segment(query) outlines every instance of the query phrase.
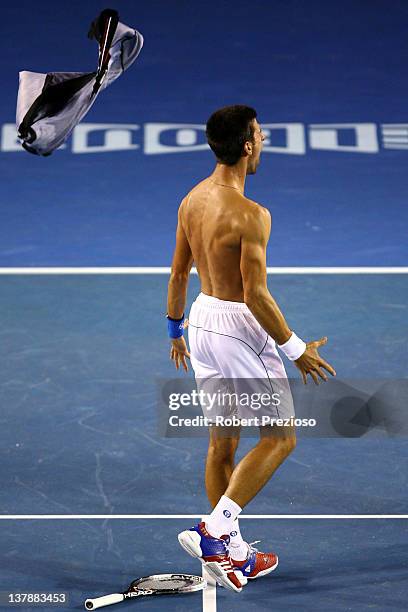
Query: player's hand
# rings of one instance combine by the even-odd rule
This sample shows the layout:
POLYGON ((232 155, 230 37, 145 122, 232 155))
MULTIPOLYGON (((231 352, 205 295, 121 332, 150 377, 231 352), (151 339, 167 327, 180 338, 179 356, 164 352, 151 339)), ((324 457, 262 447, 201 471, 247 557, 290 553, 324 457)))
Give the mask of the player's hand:
POLYGON ((300 371, 304 384, 307 384, 307 375, 309 374, 317 385, 322 381, 320 380, 327 381, 328 378, 324 370, 328 371, 332 376, 336 376, 336 373, 332 366, 323 359, 319 354, 317 349, 321 346, 326 344, 328 340, 326 336, 317 341, 307 343, 305 352, 294 363, 300 371))
MULTIPOLYGON (((179 370, 181 364, 183 368, 187 373, 188 369, 186 358, 190 359, 190 354, 184 337, 182 335, 180 338, 172 339, 171 342, 170 359, 174 361, 176 369, 179 370)), ((184 328, 187 328, 188 324, 187 318, 184 323, 184 328)))

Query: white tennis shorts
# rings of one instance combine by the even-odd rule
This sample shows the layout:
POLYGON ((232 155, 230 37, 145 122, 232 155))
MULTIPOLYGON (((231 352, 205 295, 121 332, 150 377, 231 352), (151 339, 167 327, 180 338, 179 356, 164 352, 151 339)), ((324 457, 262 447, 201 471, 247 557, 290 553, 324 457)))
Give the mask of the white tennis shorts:
MULTIPOLYGON (((239 403, 232 406, 218 404, 212 407, 211 416, 221 415, 225 417, 235 415, 241 418, 250 418, 255 415, 266 415, 278 419, 293 417, 295 413, 289 384, 284 365, 276 347, 276 343, 259 324, 245 303, 226 301, 200 293, 190 309, 188 332, 192 367, 194 371, 198 389, 202 388, 215 390, 219 389, 232 390, 236 393, 267 393, 275 396, 276 401, 271 405, 254 408, 260 401, 255 401, 249 406, 239 403)), ((202 403, 204 415, 209 416, 205 411, 202 403)))

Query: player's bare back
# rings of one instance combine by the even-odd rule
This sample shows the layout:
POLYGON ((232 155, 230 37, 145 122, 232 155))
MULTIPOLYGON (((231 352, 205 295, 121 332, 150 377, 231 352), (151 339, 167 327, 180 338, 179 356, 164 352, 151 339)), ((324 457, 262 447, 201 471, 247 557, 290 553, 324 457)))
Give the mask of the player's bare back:
POLYGON ((185 197, 180 207, 180 220, 191 250, 200 279, 202 292, 222 300, 244 302, 243 282, 241 272, 241 247, 242 237, 251 225, 253 220, 266 212, 264 208, 244 196, 237 188, 220 184, 210 176, 191 190, 189 194, 185 197))

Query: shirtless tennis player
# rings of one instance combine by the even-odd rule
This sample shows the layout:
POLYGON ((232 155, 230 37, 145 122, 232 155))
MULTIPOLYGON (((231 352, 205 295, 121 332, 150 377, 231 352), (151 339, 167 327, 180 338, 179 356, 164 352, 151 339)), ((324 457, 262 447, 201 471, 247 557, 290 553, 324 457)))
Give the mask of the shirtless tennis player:
MULTIPOLYGON (((183 200, 179 208, 175 250, 168 290, 168 324, 171 341, 171 358, 177 367, 188 369, 186 358, 190 358, 197 379, 287 378, 276 344, 297 366, 305 384, 309 374, 316 384, 327 379, 326 371, 335 376, 335 370, 318 354, 318 348, 327 342, 327 337, 305 344, 290 328, 267 286, 266 250, 271 228, 271 218, 268 210, 244 195, 246 175, 255 173, 259 164, 264 138, 255 110, 246 106, 229 106, 216 111, 208 120, 206 133, 209 144, 217 159, 216 168, 212 174, 193 188, 183 200), (188 280, 193 261, 197 267, 202 291, 194 302, 189 315, 189 353, 183 334, 188 280)), ((207 521, 179 534, 179 542, 187 552, 201 561, 219 584, 239 593, 247 581, 267 574, 277 567, 278 559, 274 553, 261 553, 244 541, 240 532, 238 517, 243 508, 253 499, 296 446, 295 431, 289 428, 279 437, 261 434, 258 444, 235 466, 234 457, 240 435, 222 436, 216 427, 210 427, 210 439, 206 467, 206 490, 213 510, 207 521)), ((290 406, 284 416, 291 415, 290 406)))

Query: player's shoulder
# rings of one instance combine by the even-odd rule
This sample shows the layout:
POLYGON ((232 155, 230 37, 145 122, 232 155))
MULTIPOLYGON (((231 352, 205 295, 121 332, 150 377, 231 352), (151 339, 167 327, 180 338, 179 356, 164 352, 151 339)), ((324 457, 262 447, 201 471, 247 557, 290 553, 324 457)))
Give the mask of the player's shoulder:
POLYGON ((191 188, 189 192, 185 194, 180 203, 179 208, 181 210, 187 206, 189 202, 195 194, 195 192, 199 191, 200 187, 202 186, 205 181, 206 180, 202 180, 191 188))
POLYGON ((190 192, 184 196, 179 204, 178 213, 179 218, 182 218, 185 213, 187 204, 191 196, 191 192, 190 192))
POLYGON ((263 223, 271 221, 271 214, 268 208, 259 203, 244 196, 247 209, 248 213, 254 220, 254 221, 258 221, 263 223))
POLYGON ((246 197, 245 208, 245 212, 241 219, 241 228, 242 236, 250 240, 255 240, 259 242, 263 242, 268 239, 271 229, 271 216, 269 210, 264 206, 246 197))

